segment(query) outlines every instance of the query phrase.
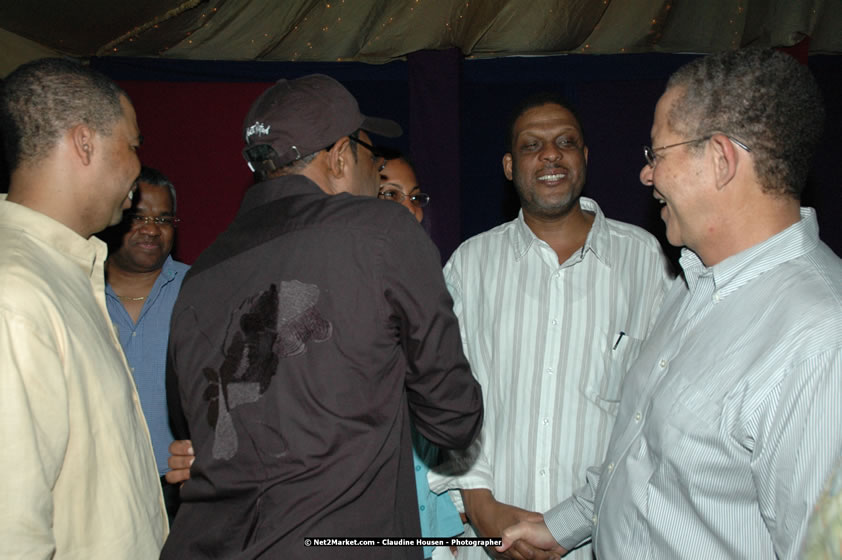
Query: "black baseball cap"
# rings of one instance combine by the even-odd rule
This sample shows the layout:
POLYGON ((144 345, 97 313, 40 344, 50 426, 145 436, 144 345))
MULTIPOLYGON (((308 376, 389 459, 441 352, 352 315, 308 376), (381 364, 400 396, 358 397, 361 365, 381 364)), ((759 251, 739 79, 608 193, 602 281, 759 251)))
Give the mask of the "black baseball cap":
POLYGON ((252 105, 244 121, 243 132, 246 146, 243 151, 244 158, 251 164, 270 158, 279 167, 330 146, 343 136, 347 136, 359 129, 386 137, 396 137, 402 135, 402 129, 395 121, 363 115, 354 96, 337 80, 322 74, 313 74, 290 80, 282 79, 264 92, 252 105), (265 150, 266 145, 273 150, 265 150))

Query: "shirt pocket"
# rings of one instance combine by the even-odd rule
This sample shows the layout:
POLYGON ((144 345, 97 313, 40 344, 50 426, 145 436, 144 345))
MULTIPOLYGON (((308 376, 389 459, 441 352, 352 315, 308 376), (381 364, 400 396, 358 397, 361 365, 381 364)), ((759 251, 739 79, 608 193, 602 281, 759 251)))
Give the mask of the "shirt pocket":
POLYGON ((583 372, 583 378, 581 384, 581 390, 584 396, 603 410, 613 415, 617 413, 622 392, 623 380, 629 368, 638 355, 643 339, 633 334, 629 334, 624 331, 617 330, 610 332, 602 332, 594 338, 594 343, 591 352, 591 370, 583 372))

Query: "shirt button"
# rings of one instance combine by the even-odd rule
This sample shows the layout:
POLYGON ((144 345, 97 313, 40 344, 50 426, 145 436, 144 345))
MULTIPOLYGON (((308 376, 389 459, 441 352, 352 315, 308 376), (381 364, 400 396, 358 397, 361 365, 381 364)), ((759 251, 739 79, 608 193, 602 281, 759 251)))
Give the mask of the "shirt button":
POLYGON ((634 418, 636 422, 640 422, 642 416, 640 412, 636 412, 634 416, 634 418))
POLYGON ((543 420, 543 424, 546 425, 548 425, 550 423, 550 419, 548 418, 544 418, 543 420))
POLYGON ((416 472, 420 472, 421 468, 421 466, 417 466, 419 465, 415 466, 415 468, 416 472))
POLYGON ((132 332, 132 335, 130 336, 134 337, 136 336, 136 332, 132 332))
POLYGON ((556 319, 553 319, 551 322, 551 323, 553 326, 557 326, 558 322, 556 319))
POLYGON ((661 368, 666 368, 667 364, 667 361, 663 359, 659 362, 660 369, 661 368))
POLYGON ((592 521, 594 525, 596 525, 598 521, 598 517, 599 516, 595 515, 592 517, 592 521))
POLYGON ((719 293, 720 292, 715 292, 713 295, 713 301, 717 303, 721 300, 719 293))
POLYGON ((546 472, 544 469, 541 469, 539 472, 539 473, 541 476, 545 476, 546 472))
POLYGON ((424 511, 425 510, 425 506, 423 505, 421 505, 420 508, 421 511, 424 511))
POLYGON ((607 466, 607 470, 609 473, 613 471, 614 465, 615 464, 611 463, 607 466))
POLYGON ((135 369, 136 368, 132 367, 130 368, 132 373, 136 372, 135 371, 135 369))
POLYGON ((546 371, 546 373, 551 375, 552 373, 553 375, 553 368, 547 368, 546 371))

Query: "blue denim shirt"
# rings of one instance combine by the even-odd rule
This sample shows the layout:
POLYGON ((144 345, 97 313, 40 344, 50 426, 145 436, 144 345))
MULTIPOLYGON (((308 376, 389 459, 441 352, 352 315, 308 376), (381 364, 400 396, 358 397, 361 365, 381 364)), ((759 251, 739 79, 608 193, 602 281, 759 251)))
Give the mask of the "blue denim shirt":
POLYGON ((171 314, 185 274, 190 267, 186 264, 175 261, 168 256, 135 324, 109 283, 106 287, 106 303, 111 320, 118 330, 118 336, 135 380, 142 408, 150 433, 159 474, 162 475, 168 471, 168 446, 174 440, 169 426, 165 384, 166 360, 171 314))

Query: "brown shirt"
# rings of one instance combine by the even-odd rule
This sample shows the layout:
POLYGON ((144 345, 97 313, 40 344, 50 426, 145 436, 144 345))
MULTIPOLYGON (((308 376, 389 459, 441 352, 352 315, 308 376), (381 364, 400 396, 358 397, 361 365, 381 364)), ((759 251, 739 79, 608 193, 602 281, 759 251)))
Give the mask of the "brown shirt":
POLYGON ((347 195, 328 196, 304 176, 289 176, 257 184, 249 190, 234 222, 198 260, 187 275, 174 310, 169 353, 170 408, 175 420, 183 413, 187 426, 174 422, 175 437, 191 435, 196 453, 190 479, 182 489, 183 503, 161 558, 402 558, 421 558, 420 548, 306 548, 306 537, 419 537, 420 532, 412 462, 409 421, 433 443, 446 448, 465 448, 480 430, 482 415, 481 392, 464 358, 458 327, 441 273, 439 255, 423 230, 402 207, 385 201, 347 195))

